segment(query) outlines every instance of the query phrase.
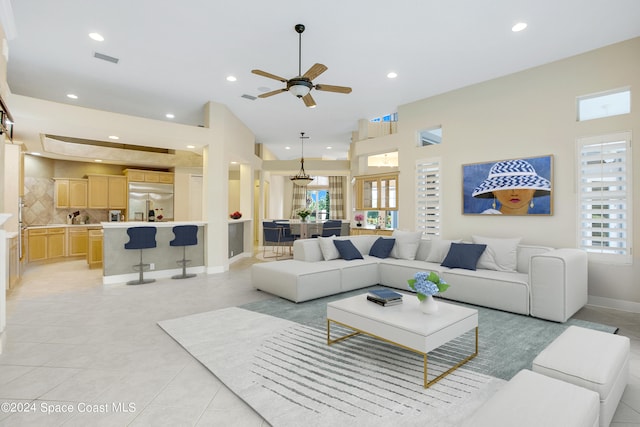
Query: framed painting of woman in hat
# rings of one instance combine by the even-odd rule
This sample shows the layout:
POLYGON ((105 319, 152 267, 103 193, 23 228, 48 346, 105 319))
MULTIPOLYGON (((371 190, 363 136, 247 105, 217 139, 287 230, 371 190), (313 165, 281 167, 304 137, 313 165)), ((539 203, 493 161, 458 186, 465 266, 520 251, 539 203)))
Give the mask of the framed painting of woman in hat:
POLYGON ((552 155, 539 157, 505 160, 494 162, 463 165, 463 214, 535 215, 552 215, 552 155))

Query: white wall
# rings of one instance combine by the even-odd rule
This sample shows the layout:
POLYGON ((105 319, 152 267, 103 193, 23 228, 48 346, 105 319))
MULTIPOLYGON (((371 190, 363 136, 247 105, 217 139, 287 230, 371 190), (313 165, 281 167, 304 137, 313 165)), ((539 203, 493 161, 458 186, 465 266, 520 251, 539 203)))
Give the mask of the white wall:
MULTIPOLYGON (((472 234, 502 237, 522 237, 524 243, 547 245, 557 247, 577 247, 577 208, 575 156, 576 139, 585 136, 631 130, 636 138, 640 138, 640 108, 634 103, 631 114, 582 122, 576 122, 576 97, 623 87, 632 87, 632 99, 640 97, 640 37, 591 52, 402 106, 398 110, 398 134, 358 143, 354 152, 358 155, 396 146, 399 150, 400 171, 400 228, 415 229, 415 210, 413 173, 417 159, 442 157, 442 237, 469 239, 472 234), (510 217, 462 214, 462 165, 466 164, 553 154, 553 215, 537 217, 510 217), (443 125, 443 142, 440 146, 417 147, 417 131, 436 125, 443 125)), ((633 244, 637 249, 632 265, 609 265, 590 261, 589 278, 589 295, 599 302, 628 309, 640 311, 640 207, 640 184, 634 187, 633 244)), ((640 172, 640 150, 634 150, 633 161, 636 177, 640 172)))

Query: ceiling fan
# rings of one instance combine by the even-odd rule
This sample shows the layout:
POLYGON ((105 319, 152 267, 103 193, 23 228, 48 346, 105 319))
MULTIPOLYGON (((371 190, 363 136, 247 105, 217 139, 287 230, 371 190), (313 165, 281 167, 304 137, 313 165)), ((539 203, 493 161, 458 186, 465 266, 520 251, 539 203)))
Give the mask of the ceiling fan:
POLYGON ((305 25, 297 24, 294 28, 299 35, 299 65, 298 76, 288 79, 257 69, 251 70, 252 73, 286 83, 286 87, 259 95, 258 98, 265 98, 287 91, 289 91, 297 97, 302 99, 307 107, 314 108, 316 104, 310 92, 314 88, 320 91, 343 93, 348 94, 353 90, 349 87, 319 84, 315 84, 311 81, 327 70, 326 66, 322 64, 316 63, 303 74, 301 72, 301 36, 305 29, 305 25))

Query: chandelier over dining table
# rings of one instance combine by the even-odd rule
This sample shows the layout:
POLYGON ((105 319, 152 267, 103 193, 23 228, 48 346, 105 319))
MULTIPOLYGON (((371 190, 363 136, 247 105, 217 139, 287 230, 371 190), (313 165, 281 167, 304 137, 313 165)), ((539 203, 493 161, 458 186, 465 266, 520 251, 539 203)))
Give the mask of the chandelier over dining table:
POLYGON ((301 150, 301 167, 299 172, 295 175, 290 177, 290 179, 295 185, 304 186, 308 185, 314 179, 306 173, 304 167, 304 148, 303 150, 304 143, 304 139, 310 138, 304 136, 305 132, 300 132, 301 150))

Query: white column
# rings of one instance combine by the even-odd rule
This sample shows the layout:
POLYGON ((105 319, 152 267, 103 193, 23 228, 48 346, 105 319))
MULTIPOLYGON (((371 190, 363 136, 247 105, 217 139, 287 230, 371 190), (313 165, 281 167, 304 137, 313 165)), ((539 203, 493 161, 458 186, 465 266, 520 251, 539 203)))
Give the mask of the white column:
POLYGON ((228 162, 224 138, 225 132, 224 109, 220 104, 208 103, 205 109, 205 115, 208 127, 212 129, 212 137, 208 145, 203 150, 203 218, 206 222, 205 263, 208 274, 220 273, 229 270, 228 252, 228 162))

